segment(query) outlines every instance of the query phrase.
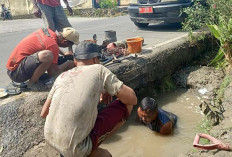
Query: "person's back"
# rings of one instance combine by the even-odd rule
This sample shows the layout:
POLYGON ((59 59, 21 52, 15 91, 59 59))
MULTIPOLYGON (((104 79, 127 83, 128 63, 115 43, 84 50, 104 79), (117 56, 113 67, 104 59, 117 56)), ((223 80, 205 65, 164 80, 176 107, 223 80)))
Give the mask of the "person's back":
POLYGON ((128 118, 133 108, 133 105, 137 104, 137 98, 135 92, 129 87, 125 85, 109 70, 105 67, 99 64, 99 59, 100 55, 97 45, 91 42, 82 42, 76 46, 74 57, 74 62, 76 67, 60 75, 56 80, 41 111, 41 117, 46 118, 44 131, 45 135, 45 139, 48 143, 50 145, 60 152, 61 156, 74 157, 83 157, 88 155, 93 156, 110 157, 111 155, 108 151, 98 147, 98 146, 107 138, 123 125, 128 118), (103 102, 108 105, 102 110, 98 112, 97 107, 99 102, 103 102), (116 96, 118 98, 112 101, 112 96, 116 96))
MULTIPOLYGON (((107 80, 112 82, 111 77, 108 69, 101 65, 97 64, 93 65, 83 66, 76 67, 60 75, 55 82, 52 90, 56 90, 52 100, 51 107, 50 111, 47 117, 45 125, 45 140, 56 148, 65 156, 70 156, 77 155, 77 152, 81 153, 87 150, 92 149, 90 143, 87 148, 81 147, 84 150, 80 150, 79 143, 85 139, 88 135, 93 127, 98 113, 97 108, 100 96, 105 87, 109 93, 115 93, 116 86, 121 86, 123 82, 115 82, 112 86, 108 86, 107 80), (73 154, 67 154, 67 152, 73 152, 73 154)), ((79 154, 80 157, 84 154, 79 154)), ((50 95, 47 97, 51 97, 50 95)))
POLYGON ((43 30, 41 29, 38 30, 32 33, 26 37, 21 41, 19 43, 14 49, 9 58, 6 67, 7 65, 7 69, 12 71, 16 69, 21 61, 25 58, 25 57, 40 51, 45 49, 54 50, 54 58, 53 62, 57 64, 57 60, 59 51, 59 47, 57 43, 56 42, 57 38, 55 33, 53 31, 49 30, 48 29, 49 35, 50 36, 45 35, 43 30))

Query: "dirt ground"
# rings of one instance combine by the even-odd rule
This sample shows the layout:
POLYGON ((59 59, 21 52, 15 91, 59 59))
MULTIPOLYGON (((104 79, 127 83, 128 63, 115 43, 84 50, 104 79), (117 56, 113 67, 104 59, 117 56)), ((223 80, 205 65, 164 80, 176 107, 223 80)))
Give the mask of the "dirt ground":
MULTIPOLYGON (((207 103, 213 107, 218 106, 211 101, 216 99, 215 98, 219 97, 221 89, 223 89, 219 87, 223 84, 223 79, 228 78, 231 80, 232 76, 222 70, 214 69, 216 68, 204 66, 208 64, 208 61, 202 63, 202 60, 199 60, 192 65, 181 69, 174 74, 174 77, 177 85, 181 87, 186 87, 195 90, 200 91, 204 91, 205 93, 202 92, 202 97, 206 98, 207 103)), ((218 119, 219 123, 212 127, 208 134, 216 138, 226 144, 227 143, 232 145, 232 91, 232 82, 223 90, 223 96, 220 96, 221 100, 220 104, 223 109, 215 111, 216 115, 219 111, 223 115, 224 119, 218 119)), ((228 157, 232 156, 232 151, 216 150, 218 149, 212 150, 201 150, 194 148, 188 152, 190 153, 183 155, 184 154, 179 155, 182 157, 186 156, 187 157, 199 157, 197 156, 205 157, 209 157, 213 156, 220 157, 228 157)))

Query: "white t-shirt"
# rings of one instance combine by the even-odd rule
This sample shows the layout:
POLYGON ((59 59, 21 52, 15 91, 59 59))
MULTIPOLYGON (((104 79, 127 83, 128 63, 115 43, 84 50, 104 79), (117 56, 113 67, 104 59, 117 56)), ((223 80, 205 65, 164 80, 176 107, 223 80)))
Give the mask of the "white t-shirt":
POLYGON ((61 74, 56 80, 47 98, 52 100, 48 115, 46 119, 44 131, 45 136, 45 140, 53 147, 66 157, 80 157, 89 155, 92 149, 92 144, 91 140, 88 136, 94 126, 98 111, 97 110, 97 106, 100 98, 100 94, 105 90, 112 95, 116 95, 121 88, 123 84, 112 72, 103 66, 99 64, 92 65, 84 66, 79 66, 61 74))

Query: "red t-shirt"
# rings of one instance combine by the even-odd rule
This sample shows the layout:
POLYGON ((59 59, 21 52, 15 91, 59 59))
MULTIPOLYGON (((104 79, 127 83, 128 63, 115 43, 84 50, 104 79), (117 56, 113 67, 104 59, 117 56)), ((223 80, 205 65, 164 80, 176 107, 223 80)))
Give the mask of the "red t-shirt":
POLYGON ((60 0, 37 0, 38 3, 39 1, 39 3, 47 5, 53 7, 60 6, 61 5, 60 0))
POLYGON ((22 60, 26 57, 43 50, 49 50, 52 52, 53 56, 53 64, 57 64, 59 53, 59 47, 57 43, 57 37, 55 33, 52 30, 48 29, 49 33, 50 33, 50 37, 46 36, 41 28, 26 37, 15 47, 8 60, 6 66, 8 70, 14 71, 18 66, 22 60))

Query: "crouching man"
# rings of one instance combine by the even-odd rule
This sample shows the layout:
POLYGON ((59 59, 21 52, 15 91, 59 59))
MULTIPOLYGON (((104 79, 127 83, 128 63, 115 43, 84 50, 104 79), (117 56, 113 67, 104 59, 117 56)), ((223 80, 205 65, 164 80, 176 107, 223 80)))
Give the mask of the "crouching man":
POLYGON ((134 90, 124 84, 109 70, 105 67, 99 64, 98 58, 100 55, 96 44, 89 42, 81 42, 75 50, 74 56, 74 60, 76 67, 68 71, 61 74, 56 80, 41 111, 41 116, 45 118, 46 117, 44 132, 46 142, 61 153, 65 157, 76 157, 97 156, 102 157, 111 155, 108 151, 97 147, 99 147, 103 140, 124 124, 131 112, 133 105, 137 104, 137 98, 134 90), (99 112, 97 108, 100 98, 108 102, 111 100, 111 96, 115 96, 118 98, 112 102, 104 109, 99 112))
POLYGON ((64 53, 59 50, 59 47, 69 47, 73 45, 79 43, 79 35, 74 29, 70 27, 63 28, 63 32, 56 33, 49 29, 40 29, 34 32, 23 39, 15 48, 11 54, 7 62, 7 73, 12 81, 20 83, 29 80, 28 87, 32 89, 43 90, 44 87, 38 83, 39 78, 47 71, 49 76, 54 76, 66 70, 73 68, 75 65, 73 61, 68 61, 61 65, 57 65, 59 53, 66 55, 70 55, 70 53, 64 53))

